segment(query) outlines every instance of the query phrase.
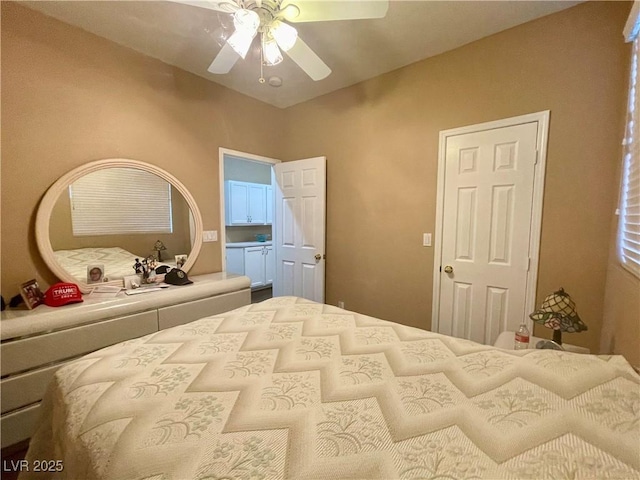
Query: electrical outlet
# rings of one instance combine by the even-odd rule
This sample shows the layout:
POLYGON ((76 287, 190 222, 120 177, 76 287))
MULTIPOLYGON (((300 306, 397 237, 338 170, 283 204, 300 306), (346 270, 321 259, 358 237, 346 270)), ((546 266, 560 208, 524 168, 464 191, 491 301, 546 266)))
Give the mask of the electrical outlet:
POLYGON ((203 242, 216 242, 218 239, 217 232, 218 231, 215 230, 211 231, 204 231, 203 234, 203 242))
POLYGON ((344 301, 338 301, 338 305, 336 305, 340 308, 344 309, 345 307, 344 301))

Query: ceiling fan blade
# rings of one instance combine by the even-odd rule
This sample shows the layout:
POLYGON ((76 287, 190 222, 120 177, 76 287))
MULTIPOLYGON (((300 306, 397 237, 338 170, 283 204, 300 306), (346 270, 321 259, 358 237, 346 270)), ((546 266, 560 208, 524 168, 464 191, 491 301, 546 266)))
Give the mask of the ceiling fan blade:
POLYGON ((286 20, 292 22, 307 22, 341 20, 349 20, 373 18, 381 18, 387 15, 389 4, 388 0, 343 0, 339 1, 331 0, 285 0, 280 9, 286 12, 286 5, 292 4, 299 8, 299 13, 296 17, 285 16, 286 20))
POLYGON ((229 72, 235 64, 240 57, 231 46, 226 42, 207 70, 211 73, 218 74, 225 74, 229 72))
POLYGON ((240 8, 235 1, 231 0, 186 0, 166 0, 176 3, 184 4, 198 7, 228 13, 233 13, 240 8))
POLYGON ((315 81, 321 80, 327 77, 331 72, 331 70, 305 42, 298 38, 293 47, 289 49, 286 53, 291 59, 315 81))

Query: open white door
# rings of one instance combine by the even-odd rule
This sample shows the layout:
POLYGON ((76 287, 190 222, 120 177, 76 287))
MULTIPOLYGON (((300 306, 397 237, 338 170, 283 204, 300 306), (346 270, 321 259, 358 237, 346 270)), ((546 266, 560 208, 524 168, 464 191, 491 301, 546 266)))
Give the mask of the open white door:
POLYGON ((276 222, 273 228, 273 239, 276 252, 276 272, 273 292, 274 296, 292 295, 323 303, 324 299, 325 267, 326 174, 326 157, 317 157, 308 159, 286 162, 274 165, 274 201, 276 222))

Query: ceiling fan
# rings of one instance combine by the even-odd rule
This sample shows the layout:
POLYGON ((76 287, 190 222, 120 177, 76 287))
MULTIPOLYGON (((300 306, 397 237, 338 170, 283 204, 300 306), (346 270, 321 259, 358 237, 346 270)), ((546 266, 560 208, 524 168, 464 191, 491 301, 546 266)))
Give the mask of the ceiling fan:
MULTIPOLYGON (((224 45, 207 70, 215 74, 227 74, 240 58, 245 58, 255 38, 259 35, 261 58, 261 65, 270 66, 283 62, 282 50, 314 81, 322 80, 330 74, 331 70, 309 46, 299 37, 296 29, 289 23, 376 18, 384 18, 388 9, 388 0, 198 0, 169 0, 175 2, 231 14, 233 19, 233 33, 225 39, 224 45)), ((261 75, 260 82, 265 81, 261 75)))

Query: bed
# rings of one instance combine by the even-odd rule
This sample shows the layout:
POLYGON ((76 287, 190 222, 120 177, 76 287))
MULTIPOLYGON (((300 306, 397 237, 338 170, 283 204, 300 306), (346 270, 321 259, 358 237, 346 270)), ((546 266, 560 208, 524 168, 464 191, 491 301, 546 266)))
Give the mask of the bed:
MULTIPOLYGON (((278 297, 100 350, 59 369, 43 401, 44 416, 30 445, 27 460, 60 460, 64 470, 51 477, 91 479, 350 479, 397 478, 483 479, 640 478, 640 378, 622 357, 585 355, 549 350, 508 351, 405 326, 294 297, 278 297)), ((20 478, 39 477, 32 471, 22 473, 20 478)))
POLYGON ((87 278, 87 265, 104 265, 104 276, 112 280, 120 279, 135 274, 134 266, 136 258, 144 259, 144 256, 137 255, 119 247, 89 247, 69 250, 58 250, 53 252, 56 260, 68 273, 82 282, 86 282, 87 278))

